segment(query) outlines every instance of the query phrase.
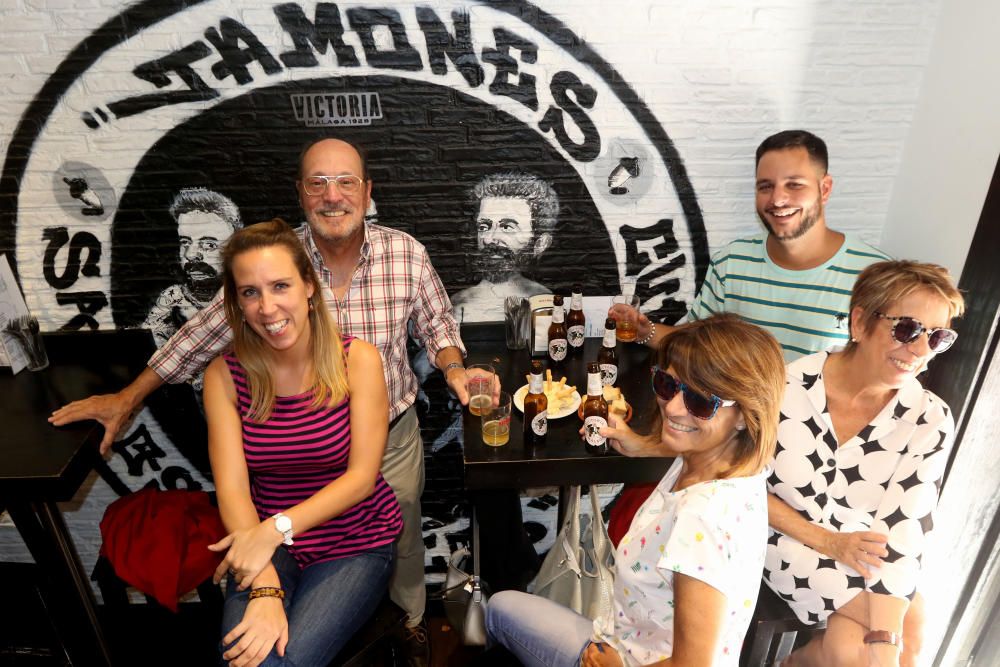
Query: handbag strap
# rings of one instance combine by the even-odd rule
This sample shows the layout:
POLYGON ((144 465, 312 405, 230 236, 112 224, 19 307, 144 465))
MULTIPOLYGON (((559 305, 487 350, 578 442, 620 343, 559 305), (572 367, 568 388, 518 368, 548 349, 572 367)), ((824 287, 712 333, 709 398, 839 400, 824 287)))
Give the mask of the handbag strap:
POLYGON ((599 559, 603 559, 611 551, 610 546, 610 540, 603 519, 596 485, 591 485, 589 491, 591 501, 592 511, 591 530, 595 554, 599 559))
POLYGON ((473 575, 475 580, 479 579, 480 570, 479 553, 479 528, 475 508, 473 505, 472 514, 472 530, 473 552, 473 575))

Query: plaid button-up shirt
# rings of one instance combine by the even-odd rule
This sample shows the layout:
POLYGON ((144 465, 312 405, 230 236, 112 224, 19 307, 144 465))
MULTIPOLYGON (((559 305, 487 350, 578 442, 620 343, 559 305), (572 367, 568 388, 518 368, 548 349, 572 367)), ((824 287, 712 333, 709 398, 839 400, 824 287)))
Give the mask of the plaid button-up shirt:
MULTIPOLYGON (((441 348, 454 346, 465 352, 450 301, 423 245, 404 232, 373 224, 365 224, 365 236, 358 265, 343 299, 337 300, 332 291, 333 278, 315 244, 308 224, 303 224, 297 232, 316 269, 327 306, 344 334, 355 336, 376 346, 381 353, 389 396, 390 421, 414 403, 419 383, 410 366, 407 352, 408 324, 412 322, 414 335, 423 343, 432 364, 441 348)), ((148 365, 167 383, 182 383, 200 372, 230 344, 232 333, 225 319, 221 289, 211 302, 191 319, 152 356, 148 365)))

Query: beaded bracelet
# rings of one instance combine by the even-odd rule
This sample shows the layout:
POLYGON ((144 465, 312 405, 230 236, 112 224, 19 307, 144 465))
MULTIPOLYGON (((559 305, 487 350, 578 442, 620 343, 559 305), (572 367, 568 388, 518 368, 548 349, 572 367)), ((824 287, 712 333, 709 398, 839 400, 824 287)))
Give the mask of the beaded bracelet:
POLYGON ((634 344, 641 345, 645 345, 651 341, 655 335, 656 329, 655 323, 651 323, 651 326, 649 334, 641 340, 636 340, 634 344))
POLYGON ((251 600, 263 597, 275 597, 280 599, 284 599, 285 593, 283 589, 279 587, 259 587, 251 590, 249 594, 249 599, 251 600))

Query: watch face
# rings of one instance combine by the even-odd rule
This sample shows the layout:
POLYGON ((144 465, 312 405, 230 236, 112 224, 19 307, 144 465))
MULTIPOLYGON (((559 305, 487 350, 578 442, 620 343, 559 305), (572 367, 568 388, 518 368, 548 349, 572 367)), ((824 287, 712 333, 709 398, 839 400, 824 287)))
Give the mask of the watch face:
POLYGON ((275 525, 278 530, 284 533, 289 531, 292 529, 291 520, 286 516, 279 516, 275 518, 275 525))

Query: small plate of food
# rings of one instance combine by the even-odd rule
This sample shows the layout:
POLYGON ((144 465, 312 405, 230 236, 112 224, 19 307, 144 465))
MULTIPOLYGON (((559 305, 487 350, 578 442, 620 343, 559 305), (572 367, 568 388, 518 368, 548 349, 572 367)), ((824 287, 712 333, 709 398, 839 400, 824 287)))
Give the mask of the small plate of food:
MULTIPOLYGON (((562 377, 559 381, 553 381, 551 371, 546 369, 546 378, 543 383, 543 390, 548 400, 547 415, 549 419, 557 419, 572 414, 581 404, 581 396, 574 385, 566 385, 566 378, 562 377)), ((530 386, 526 384, 519 388, 514 394, 512 398, 514 405, 523 412, 524 408, 524 399, 528 392, 530 386)))
MULTIPOLYGON (((620 389, 616 387, 604 385, 603 390, 603 396, 608 405, 609 412, 609 416, 613 415, 627 423, 631 420, 633 411, 631 405, 625 401, 620 389)), ((582 402, 578 409, 578 416, 583 420, 583 406, 582 402)))

